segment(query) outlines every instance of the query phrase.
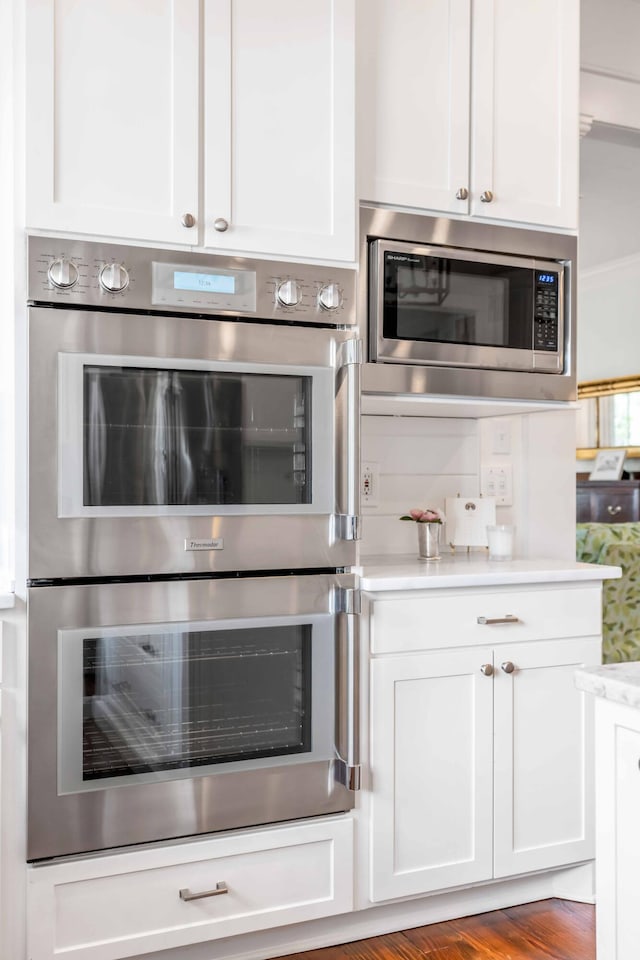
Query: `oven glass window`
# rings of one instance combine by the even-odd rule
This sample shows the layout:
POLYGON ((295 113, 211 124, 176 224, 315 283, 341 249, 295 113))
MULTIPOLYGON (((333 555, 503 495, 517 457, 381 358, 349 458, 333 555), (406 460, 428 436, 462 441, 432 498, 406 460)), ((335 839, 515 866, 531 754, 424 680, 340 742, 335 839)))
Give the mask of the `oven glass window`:
POLYGON ((83 500, 85 506, 303 504, 311 502, 311 377, 303 376, 88 365, 84 367, 84 405, 83 438, 84 451, 83 500))
POLYGON ((82 741, 82 779, 84 783, 103 779, 304 753, 311 749, 312 704, 311 699, 311 623, 280 626, 90 637, 82 640, 83 694, 82 741))
POLYGON ((532 349, 534 302, 533 271, 519 266, 475 262, 430 256, 384 252, 384 283, 383 334, 388 339, 525 349, 532 349))

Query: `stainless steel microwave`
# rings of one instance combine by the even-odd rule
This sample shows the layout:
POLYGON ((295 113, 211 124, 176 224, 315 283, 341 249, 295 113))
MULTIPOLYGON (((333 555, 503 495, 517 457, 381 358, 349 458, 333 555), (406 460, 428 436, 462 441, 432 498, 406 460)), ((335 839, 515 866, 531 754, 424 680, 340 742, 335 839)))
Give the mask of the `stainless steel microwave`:
POLYGON ((359 312, 367 317, 367 362, 363 375, 364 393, 420 393, 539 400, 572 400, 575 396, 575 343, 573 318, 576 238, 537 231, 406 214, 375 208, 363 208, 362 273, 366 273, 366 309, 359 312))

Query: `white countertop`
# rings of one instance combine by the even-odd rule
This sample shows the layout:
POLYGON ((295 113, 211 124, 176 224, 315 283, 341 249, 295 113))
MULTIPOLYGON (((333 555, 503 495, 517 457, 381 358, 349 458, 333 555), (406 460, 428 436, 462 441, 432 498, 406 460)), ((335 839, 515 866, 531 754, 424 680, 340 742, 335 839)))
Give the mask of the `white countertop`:
POLYGON ((640 709, 640 662, 626 662, 581 668, 575 673, 575 683, 578 689, 606 699, 640 709))
POLYGON ((599 580, 620 578, 621 567, 545 559, 531 560, 491 561, 484 555, 465 552, 454 556, 444 554, 440 561, 419 561, 414 555, 391 557, 377 556, 363 557, 357 570, 361 578, 360 586, 363 590, 371 592, 431 589, 454 587, 599 580))

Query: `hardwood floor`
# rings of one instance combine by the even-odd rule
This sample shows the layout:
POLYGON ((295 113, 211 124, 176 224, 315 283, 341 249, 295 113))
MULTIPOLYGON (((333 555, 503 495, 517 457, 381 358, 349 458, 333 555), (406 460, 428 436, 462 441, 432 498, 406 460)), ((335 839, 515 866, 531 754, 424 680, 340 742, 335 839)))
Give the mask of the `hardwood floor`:
POLYGON ((471 917, 430 925, 338 946, 294 954, 282 960, 595 960, 595 939, 594 906, 556 899, 541 901, 471 917))

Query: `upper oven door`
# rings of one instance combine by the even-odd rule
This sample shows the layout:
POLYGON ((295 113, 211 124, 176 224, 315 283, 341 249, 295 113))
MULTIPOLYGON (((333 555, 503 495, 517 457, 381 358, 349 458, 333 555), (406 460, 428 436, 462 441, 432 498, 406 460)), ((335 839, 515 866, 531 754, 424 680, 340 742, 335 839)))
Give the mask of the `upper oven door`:
POLYGON ((373 361, 531 371, 562 372, 563 338, 562 291, 562 267, 555 262, 441 247, 376 240, 371 249, 371 295, 373 327, 370 342, 373 361))
POLYGON ((346 566, 353 563, 356 506, 358 352, 349 333, 180 317, 141 316, 31 308, 30 313, 30 579, 346 566))

